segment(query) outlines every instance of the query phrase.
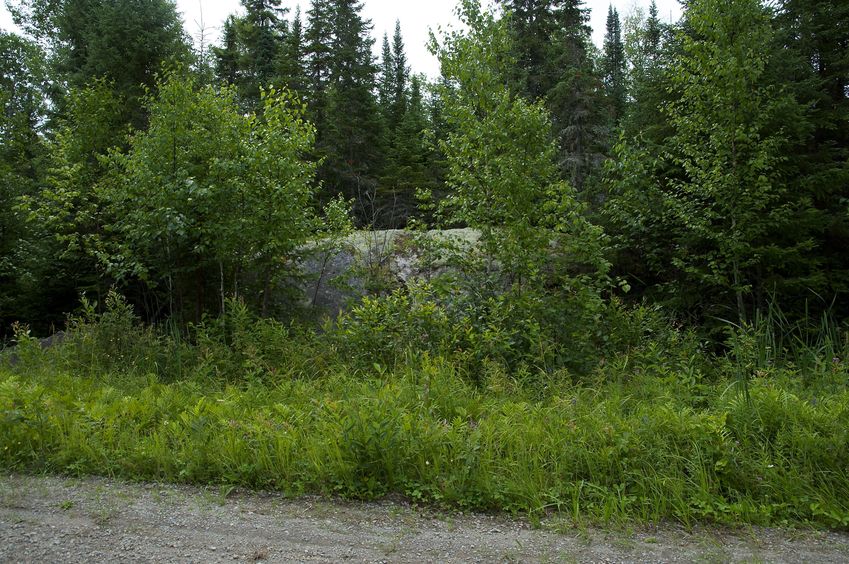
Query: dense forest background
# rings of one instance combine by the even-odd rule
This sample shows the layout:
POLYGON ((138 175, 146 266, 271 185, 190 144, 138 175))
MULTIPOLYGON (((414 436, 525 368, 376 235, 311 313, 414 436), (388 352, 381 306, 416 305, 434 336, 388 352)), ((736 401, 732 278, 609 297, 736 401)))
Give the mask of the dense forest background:
POLYGON ((407 61, 402 28, 383 38, 380 58, 373 57, 371 28, 357 0, 314 0, 305 12, 288 10, 279 0, 242 0, 243 13, 227 19, 219 45, 193 44, 172 2, 165 0, 38 0, 7 3, 24 35, 0 32, 0 327, 5 338, 16 320, 29 323, 35 333, 48 334, 79 306, 80 294, 102 302, 109 288, 119 289, 146 319, 195 321, 224 309, 224 297, 239 295, 260 314, 273 314, 269 296, 284 284, 303 243, 351 228, 369 229, 473 226, 486 232, 518 279, 532 279, 549 260, 531 261, 534 229, 566 233, 576 250, 590 255, 564 267, 573 282, 593 270, 592 295, 661 304, 678 320, 709 326, 716 318, 745 322, 774 307, 793 318, 828 311, 843 318, 849 310, 849 4, 841 1, 689 0, 678 24, 661 24, 654 4, 623 19, 610 8, 603 50, 594 48, 583 3, 571 0, 502 0, 493 15, 466 0, 457 9, 467 29, 432 37, 431 48, 440 58, 443 76, 434 82, 414 73, 407 61))

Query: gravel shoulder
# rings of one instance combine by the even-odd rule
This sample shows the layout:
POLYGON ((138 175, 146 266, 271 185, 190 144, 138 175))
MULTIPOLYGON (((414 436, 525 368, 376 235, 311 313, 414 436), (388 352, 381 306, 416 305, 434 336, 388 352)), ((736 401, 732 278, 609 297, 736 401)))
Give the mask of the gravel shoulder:
POLYGON ((74 479, 57 477, 2 475, 0 479, 0 562, 227 562, 250 561, 283 562, 644 562, 799 562, 836 563, 849 561, 849 534, 803 530, 751 528, 733 530, 703 527, 688 531, 675 525, 618 529, 578 528, 552 518, 536 529, 521 521, 500 516, 463 514, 420 508, 401 502, 358 503, 307 497, 291 500, 280 495, 160 484, 134 484, 98 478, 74 479))

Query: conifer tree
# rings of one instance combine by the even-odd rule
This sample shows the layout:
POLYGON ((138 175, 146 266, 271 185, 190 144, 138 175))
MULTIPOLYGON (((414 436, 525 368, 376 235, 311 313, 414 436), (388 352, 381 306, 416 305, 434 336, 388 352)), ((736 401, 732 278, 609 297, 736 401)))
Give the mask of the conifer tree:
POLYGON ((654 62, 660 54, 661 44, 661 38, 662 30, 660 21, 658 17, 658 8, 655 0, 651 1, 649 9, 649 15, 646 22, 646 27, 644 48, 645 54, 649 59, 654 62))
POLYGON ((553 132, 560 148, 558 161, 562 173, 579 189, 585 180, 600 165, 607 151, 608 130, 606 111, 601 88, 601 81, 590 57, 590 31, 587 11, 580 0, 501 0, 501 4, 510 14, 509 22, 517 66, 511 73, 520 91, 532 100, 545 100, 552 117, 553 132))
POLYGON ((327 101, 327 94, 331 80, 331 59, 333 50, 334 32, 334 21, 332 0, 313 0, 307 14, 307 27, 304 35, 308 88, 308 93, 307 97, 310 119, 317 129, 317 147, 324 147, 327 127, 326 111, 327 101))
POLYGON ((810 226, 809 235, 814 237, 818 245, 816 257, 822 261, 818 268, 822 275, 824 287, 816 289, 822 296, 840 296, 836 307, 849 308, 849 263, 844 249, 849 248, 849 3, 837 0, 814 1, 810 0, 783 0, 777 7, 777 23, 781 26, 774 47, 777 52, 788 52, 794 58, 780 73, 787 82, 786 88, 808 107, 806 140, 792 150, 792 162, 797 168, 788 175, 795 180, 796 189, 807 195, 818 217, 810 226))
POLYGON ((609 8, 606 26, 606 32, 604 42, 603 63, 604 83, 605 91, 611 107, 612 119, 617 124, 624 114, 625 108, 627 87, 625 81, 626 75, 625 54, 621 31, 621 25, 617 11, 611 4, 609 8))
POLYGON ((286 48, 288 37, 288 23, 283 17, 286 10, 280 7, 280 0, 242 0, 241 4, 245 10, 244 16, 231 16, 224 22, 222 46, 214 49, 219 77, 225 84, 231 84, 237 87, 240 100, 245 109, 254 110, 260 106, 260 92, 263 87, 268 88, 286 81, 280 61, 286 56, 286 48))
POLYGON ((388 227, 399 227, 404 225, 414 211, 415 190, 424 184, 424 158, 421 134, 426 129, 420 79, 416 77, 414 94, 399 21, 397 19, 391 44, 384 35, 383 56, 380 75, 379 98, 385 128, 383 170, 380 180, 379 195, 383 208, 391 210, 388 227), (414 109, 412 97, 417 96, 414 109))
POLYGON ((287 29, 283 17, 286 11, 280 7, 280 0, 240 0, 246 14, 238 20, 238 36, 242 46, 242 56, 239 64, 243 70, 240 91, 243 100, 252 108, 260 104, 260 88, 274 86, 279 77, 278 66, 283 47, 287 29))
MULTIPOLYGON (((57 0, 31 3, 20 1, 10 5, 16 22, 35 38, 47 46, 54 80, 65 81, 73 88, 82 88, 94 78, 106 78, 114 87, 118 96, 125 100, 125 120, 138 127, 144 126, 145 116, 140 104, 146 87, 154 87, 154 78, 164 62, 188 62, 190 52, 187 39, 174 3, 168 0, 57 0)), ((54 103, 61 112, 65 89, 55 89, 53 94, 54 103)))
POLYGON ((391 117, 391 111, 395 89, 394 83, 395 79, 394 64, 391 45, 388 38, 388 35, 384 33, 382 44, 381 59, 378 80, 378 101, 385 120, 388 124, 391 117))
POLYGON ((392 44, 392 57, 394 76, 393 84, 394 88, 392 104, 393 104, 393 112, 397 125, 402 121, 407 109, 408 82, 409 82, 410 69, 407 64, 407 58, 401 30, 400 21, 396 21, 392 44))
POLYGON ((289 32, 285 38, 278 64, 279 69, 278 73, 288 88, 303 97, 307 94, 306 48, 300 7, 298 5, 290 27, 289 32))
POLYGON ((402 220, 406 222, 413 213, 415 194, 417 189, 432 189, 434 185, 427 172, 427 149, 423 137, 425 131, 429 126, 425 110, 423 93, 422 89, 423 77, 414 74, 410 80, 409 95, 406 109, 396 135, 396 148, 398 168, 398 173, 396 187, 401 196, 403 208, 402 220))
POLYGON ((377 178, 382 150, 381 122, 374 94, 377 70, 372 55, 371 22, 362 17, 363 4, 358 0, 319 0, 313 3, 310 15, 310 26, 307 33, 312 87, 311 113, 320 132, 317 143, 317 150, 325 159, 320 170, 320 176, 329 195, 340 193, 356 202, 356 210, 361 222, 373 223, 384 211, 377 204, 377 178))
POLYGON ((226 84, 237 84, 240 80, 241 75, 240 62, 242 55, 240 51, 241 47, 237 35, 237 18, 231 14, 224 22, 222 29, 222 45, 219 47, 214 47, 216 74, 220 80, 226 84))

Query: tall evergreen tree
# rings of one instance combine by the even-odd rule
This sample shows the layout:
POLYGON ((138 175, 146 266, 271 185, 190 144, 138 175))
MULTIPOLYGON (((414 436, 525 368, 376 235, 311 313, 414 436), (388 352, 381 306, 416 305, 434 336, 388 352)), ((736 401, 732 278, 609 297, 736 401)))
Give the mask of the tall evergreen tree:
POLYGON ((374 93, 376 68, 372 54, 371 22, 362 17, 363 3, 358 0, 317 0, 312 6, 308 35, 308 53, 312 86, 311 113, 320 132, 316 143, 319 154, 325 158, 319 174, 329 194, 342 193, 345 197, 354 199, 360 221, 371 223, 384 212, 377 205, 377 177, 381 155, 381 122, 374 93))
POLYGON ((556 12, 557 3, 550 0, 502 0, 503 8, 511 14, 510 23, 514 54, 517 64, 513 74, 520 84, 520 90, 533 99, 541 99, 551 91, 560 79, 561 71, 555 67, 552 57, 557 48, 552 41, 559 28, 556 12))
MULTIPOLYGON (((94 78, 106 78, 112 83, 118 96, 125 100, 125 119, 136 126, 144 125, 144 112, 140 104, 146 87, 154 87, 156 74, 164 62, 177 60, 186 62, 190 59, 188 44, 175 3, 169 0, 56 0, 48 2, 27 3, 20 1, 10 7, 16 22, 35 38, 47 46, 53 69, 54 79, 60 82, 65 81, 72 87, 81 88, 94 78)), ((65 88, 54 90, 54 104, 61 110, 65 88)))
POLYGON ((658 8, 655 0, 651 0, 648 17, 646 23, 644 50, 645 54, 651 61, 655 61, 660 54, 662 29, 658 14, 658 8))
POLYGON ((283 18, 286 10, 280 7, 280 0, 241 0, 245 13, 241 16, 231 16, 225 21, 222 46, 215 49, 219 77, 225 83, 237 86, 241 102, 246 109, 255 110, 261 105, 260 96, 260 88, 269 88, 285 81, 282 75, 281 60, 284 56, 288 32, 288 22, 283 18))
POLYGON ((240 80, 241 75, 240 62, 242 56, 241 51, 241 47, 237 33, 238 19, 231 14, 224 22, 222 30, 222 43, 220 47, 213 47, 216 64, 216 73, 219 79, 226 84, 237 84, 240 80))
POLYGON ((422 88, 423 78, 414 74, 410 80, 408 100, 404 114, 395 136, 395 159, 397 167, 396 180, 394 186, 399 196, 401 208, 399 223, 406 223, 414 212, 416 191, 420 189, 432 189, 436 187, 432 177, 428 173, 428 149, 423 138, 424 133, 429 125, 426 113, 422 88))
POLYGON ((407 64, 407 58, 401 30, 400 21, 396 20, 392 44, 392 57, 394 77, 393 84, 394 88, 392 104, 393 104, 393 113, 398 124, 402 121, 407 109, 407 100, 410 69, 407 64))
POLYGON ((548 104, 560 149, 559 156, 560 169, 578 190, 582 190, 587 179, 599 170, 608 153, 609 134, 601 79, 590 54, 591 44, 588 22, 589 15, 579 0, 569 0, 558 3, 555 13, 557 17, 558 30, 552 39, 556 46, 553 65, 563 70, 559 80, 553 90, 548 96, 548 104))
POLYGON ((260 103, 260 87, 272 87, 279 77, 278 66, 286 31, 284 16, 285 10, 280 7, 280 0, 240 0, 246 14, 239 21, 239 36, 243 46, 243 57, 241 63, 243 70, 243 82, 240 86, 242 96, 253 108, 260 103))
POLYGON ((426 128, 420 77, 411 81, 409 68, 399 21, 396 21, 392 42, 385 35, 379 87, 381 112, 384 117, 385 134, 383 167, 378 194, 384 208, 392 211, 385 220, 388 227, 399 227, 405 224, 415 209, 415 191, 425 183, 424 152, 421 135, 426 128))
POLYGON ((292 21, 289 32, 285 39, 283 47, 281 51, 279 63, 279 73, 288 88, 296 92, 302 97, 306 95, 307 89, 306 48, 300 7, 298 6, 292 21))
POLYGON ((627 92, 625 51, 621 31, 621 24, 617 10, 611 5, 608 12, 604 42, 603 59, 604 86, 611 108, 614 123, 618 123, 625 111, 626 96, 627 92))
POLYGON ((601 81, 594 67, 590 52, 591 45, 588 13, 581 0, 501 0, 501 4, 510 14, 510 26, 517 67, 512 74, 518 82, 520 90, 532 100, 546 100, 546 105, 552 115, 553 130, 559 146, 559 163, 562 173, 580 188, 585 180, 601 163, 607 150, 608 128, 601 81))
POLYGON ((794 62, 781 70, 788 83, 785 87, 809 108, 808 119, 810 130, 804 142, 792 150, 797 168, 792 174, 797 190, 808 195, 819 216, 812 233, 818 243, 818 256, 823 260, 822 271, 828 286, 820 290, 840 297, 839 306, 849 308, 849 263, 844 249, 849 248, 849 134, 849 4, 841 1, 784 0, 778 4, 777 22, 780 28, 774 48, 777 52, 788 52, 794 56, 794 62))
POLYGON ((394 63, 391 45, 389 41, 388 35, 384 33, 382 44, 381 57, 378 80, 378 101, 382 112, 387 123, 390 121, 393 102, 393 98, 395 91, 395 80, 394 63))
POLYGON ((332 0, 312 0, 310 8, 307 13, 307 25, 305 33, 305 49, 307 68, 309 115, 312 122, 317 127, 317 139, 316 144, 319 148, 324 145, 327 121, 326 117, 327 95, 331 80, 331 60, 333 49, 334 21, 332 0))

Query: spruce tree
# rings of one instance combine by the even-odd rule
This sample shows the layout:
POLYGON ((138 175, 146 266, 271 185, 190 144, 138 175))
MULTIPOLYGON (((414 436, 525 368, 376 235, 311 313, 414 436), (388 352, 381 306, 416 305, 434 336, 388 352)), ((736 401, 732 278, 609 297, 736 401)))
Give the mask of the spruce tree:
POLYGON ((625 82, 626 76, 625 54, 621 31, 621 25, 617 10, 611 5, 608 12, 604 42, 603 60, 604 86, 610 105, 613 122, 618 123, 625 111, 626 95, 627 87, 625 82))
MULTIPOLYGON (((190 52, 180 17, 173 2, 164 0, 57 0, 52 2, 17 3, 10 6, 16 22, 47 47, 54 79, 59 82, 66 81, 72 88, 82 88, 94 78, 107 78, 114 87, 118 96, 125 100, 125 120, 138 127, 144 126, 145 115, 140 103, 146 89, 154 86, 156 74, 165 62, 188 62, 190 52)), ((61 113, 66 87, 53 92, 54 104, 61 113)))
POLYGON ((332 0, 313 0, 307 14, 307 25, 304 37, 308 86, 307 97, 310 119, 317 129, 317 136, 316 147, 323 147, 325 143, 327 121, 326 117, 327 95, 331 80, 331 59, 333 50, 334 30, 334 21, 332 0))
POLYGON ((789 53, 794 59, 780 71, 788 83, 785 87, 802 103, 808 107, 806 139, 792 150, 795 169, 788 174, 794 181, 795 189, 808 196, 817 216, 808 233, 817 241, 818 249, 815 255, 822 263, 819 268, 823 278, 823 286, 815 290, 825 298, 825 305, 831 304, 831 296, 838 296, 837 308, 849 308, 849 263, 844 249, 849 248, 849 4, 842 1, 785 0, 778 4, 777 23, 780 27, 774 48, 777 52, 789 53))
POLYGON ((384 117, 384 157, 379 189, 379 198, 382 208, 391 210, 386 227, 399 227, 405 225, 414 210, 415 190, 424 184, 422 132, 426 129, 420 79, 416 77, 414 94, 399 21, 397 20, 391 46, 388 37, 384 35, 383 58, 381 67, 379 88, 381 112, 384 117), (417 96, 414 109, 412 97, 417 96))
POLYGON ((371 51, 373 40, 370 35, 371 22, 362 17, 363 4, 358 0, 331 0, 313 3, 309 47, 312 69, 313 88, 323 88, 313 92, 313 115, 321 119, 316 124, 320 131, 317 146, 320 155, 325 158, 319 174, 329 195, 341 194, 355 200, 357 215, 362 223, 373 223, 387 213, 377 202, 377 177, 380 168, 382 133, 382 126, 375 97, 376 68, 371 51))
POLYGON ((409 82, 410 69, 407 64, 407 58, 400 25, 400 20, 396 21, 392 44, 392 57, 394 77, 393 84, 394 88, 392 104, 393 104, 393 112, 395 119, 398 124, 402 121, 407 109, 408 82, 409 82))
POLYGON ((220 80, 226 84, 237 84, 240 80, 241 75, 240 62, 242 57, 241 50, 241 46, 237 34, 237 28, 238 22, 236 17, 232 15, 225 20, 222 30, 222 45, 219 47, 214 47, 216 74, 220 80))
POLYGON ((658 8, 655 0, 651 1, 649 9, 649 15, 646 21, 645 41, 644 44, 645 55, 652 61, 656 61, 660 53, 661 45, 661 38, 662 30, 660 21, 658 17, 658 8))
POLYGON ((388 125, 391 118, 393 102, 393 98, 395 91, 395 80, 394 63, 391 46, 387 34, 384 34, 382 43, 381 60, 378 79, 378 102, 385 120, 388 125))
POLYGON ((308 84, 306 61, 306 48, 300 7, 297 7, 289 30, 280 53, 278 64, 278 73, 285 84, 289 89, 297 93, 302 97, 306 97, 308 84))
POLYGON ((555 136, 559 143, 559 165, 562 172, 577 190, 582 190, 588 178, 599 170, 609 151, 608 142, 610 134, 607 125, 607 115, 600 76, 590 54, 591 44, 587 13, 580 1, 568 0, 558 4, 555 10, 557 29, 552 39, 555 46, 552 64, 563 71, 548 98, 547 106, 551 112, 555 136))
POLYGON ((406 109, 396 134, 395 149, 398 168, 397 180, 395 185, 400 197, 403 212, 400 219, 405 223, 414 212, 416 190, 421 189, 431 189, 435 187, 433 180, 429 177, 427 168, 428 150, 423 138, 425 130, 429 127, 425 108, 422 88, 423 78, 414 74, 410 80, 409 94, 406 109))
POLYGON ((224 23, 222 46, 214 49, 219 77, 225 84, 235 85, 238 89, 240 101, 245 109, 253 111, 261 105, 260 92, 262 88, 269 88, 286 82, 286 77, 281 66, 281 61, 286 55, 286 48, 288 36, 288 23, 283 17, 286 11, 280 7, 280 0, 241 0, 245 12, 244 16, 230 16, 224 23))
POLYGON ((501 4, 510 14, 509 22, 517 66, 511 74, 520 91, 532 100, 545 100, 552 117, 553 132, 559 146, 558 160, 561 172, 579 189, 588 176, 596 170, 605 157, 609 132, 607 125, 607 113, 601 89, 601 81, 590 55, 590 33, 588 12, 579 0, 501 0, 501 4))
POLYGON ((260 88, 273 86, 279 79, 278 66, 283 47, 287 29, 283 17, 286 11, 280 7, 280 0, 240 0, 246 14, 239 20, 237 29, 242 48, 240 66, 243 70, 241 84, 239 84, 241 97, 248 107, 255 108, 260 104, 260 88))
POLYGON ((545 97, 557 83, 560 77, 560 71, 553 66, 552 55, 556 49, 552 40, 558 28, 554 2, 547 0, 502 0, 503 8, 510 12, 510 26, 513 43, 512 48, 517 64, 511 73, 520 86, 520 91, 535 100, 545 97))

